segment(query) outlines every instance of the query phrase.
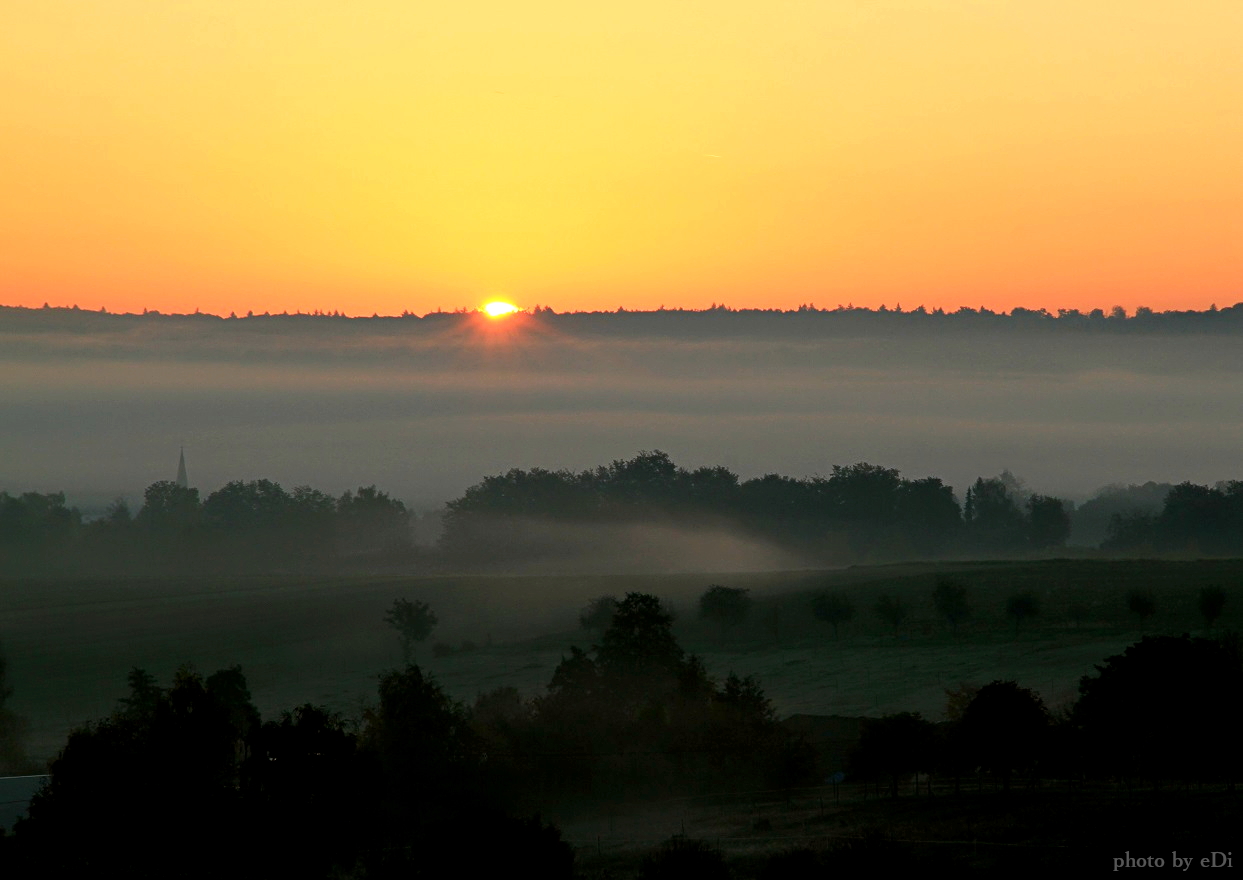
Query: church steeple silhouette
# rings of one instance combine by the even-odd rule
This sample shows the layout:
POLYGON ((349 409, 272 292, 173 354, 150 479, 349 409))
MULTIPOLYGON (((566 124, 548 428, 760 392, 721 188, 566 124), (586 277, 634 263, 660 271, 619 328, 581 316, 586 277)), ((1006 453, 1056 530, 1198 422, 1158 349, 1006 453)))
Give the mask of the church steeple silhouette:
POLYGON ((188 481, 184 453, 184 446, 181 449, 177 474, 176 481, 177 485, 182 488, 188 488, 188 481))

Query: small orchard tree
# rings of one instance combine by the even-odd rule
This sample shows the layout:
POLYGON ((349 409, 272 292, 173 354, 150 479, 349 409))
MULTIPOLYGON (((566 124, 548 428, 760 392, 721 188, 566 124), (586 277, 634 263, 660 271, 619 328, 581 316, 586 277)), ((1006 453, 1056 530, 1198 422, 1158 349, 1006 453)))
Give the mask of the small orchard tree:
POLYGON ((957 632, 958 624, 970 617, 970 609, 967 599, 967 592, 966 587, 957 581, 942 578, 937 581, 933 596, 933 603, 936 610, 950 625, 953 632, 957 632))
POLYGON ((907 610, 900 600, 883 594, 878 600, 874 609, 877 616, 893 628, 896 639, 901 624, 907 617, 907 610))
POLYGON ((839 625, 847 623, 853 618, 855 609, 852 603, 842 595, 826 592, 815 597, 812 602, 812 610, 816 618, 831 625, 834 633, 834 640, 838 641, 839 625))
POLYGON ((1139 617, 1142 632, 1146 620, 1154 614, 1156 609, 1155 600, 1151 591, 1137 588, 1129 590, 1126 597, 1127 610, 1139 617))
POLYGON ((439 621, 427 604, 421 601, 411 602, 403 598, 395 600, 392 607, 385 613, 384 620, 397 630, 402 650, 404 663, 410 663, 415 644, 427 639, 439 621))
POLYGON ((1017 635, 1020 624, 1025 620, 1037 616, 1040 610, 1037 598, 1030 591, 1009 597, 1006 603, 1006 614, 1013 618, 1015 623, 1015 634, 1017 635))
POLYGON ((1223 610, 1226 600, 1224 590, 1219 586, 1207 586, 1200 589, 1198 604, 1199 610, 1207 628, 1211 629, 1223 610))
POLYGON ((753 603, 752 599, 747 595, 748 590, 740 588, 731 588, 720 585, 710 585, 699 599, 699 618, 707 620, 713 620, 723 628, 737 625, 745 621, 753 603))
POLYGON ((602 632, 607 629, 612 620, 617 603, 616 597, 612 595, 602 595, 590 601, 579 614, 579 624, 585 630, 602 632))

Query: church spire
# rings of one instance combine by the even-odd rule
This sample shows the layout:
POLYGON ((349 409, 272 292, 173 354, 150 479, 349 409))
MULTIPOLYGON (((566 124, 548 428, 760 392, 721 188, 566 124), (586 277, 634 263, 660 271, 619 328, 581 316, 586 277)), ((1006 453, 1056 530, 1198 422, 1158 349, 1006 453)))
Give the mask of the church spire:
POLYGON ((184 446, 181 449, 177 474, 176 481, 177 485, 182 488, 188 488, 188 480, 185 462, 184 451, 184 446))

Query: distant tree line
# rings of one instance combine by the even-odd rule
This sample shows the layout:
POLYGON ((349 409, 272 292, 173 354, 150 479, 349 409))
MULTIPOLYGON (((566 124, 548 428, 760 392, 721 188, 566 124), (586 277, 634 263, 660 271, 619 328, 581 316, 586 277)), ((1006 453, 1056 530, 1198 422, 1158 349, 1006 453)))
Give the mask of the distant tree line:
MULTIPOLYGON (((917 307, 904 309, 900 304, 873 309, 847 304, 821 308, 809 302, 791 310, 734 308, 719 303, 705 309, 619 310, 598 312, 559 312, 537 305, 524 318, 552 323, 564 330, 633 332, 637 328, 657 332, 703 332, 744 323, 748 332, 807 330, 817 332, 873 330, 880 331, 967 329, 1031 331, 1204 333, 1209 332, 1237 332, 1243 325, 1243 302, 1219 309, 1157 311, 1142 305, 1129 314, 1124 308, 1047 310, 1016 307, 1008 312, 965 306, 953 309, 917 307)), ((437 325, 474 319, 471 309, 430 312, 421 316, 407 311, 398 316, 348 316, 337 309, 221 316, 200 312, 189 314, 163 314, 155 310, 144 310, 141 314, 115 313, 45 305, 42 309, 0 306, 0 319, 16 331, 65 328, 80 331, 127 327, 139 322, 192 323, 196 329, 237 324, 271 326, 302 330, 327 323, 337 326, 343 322, 362 327, 393 324, 437 325)))
POLYGON ((1185 482, 1170 488, 1159 513, 1136 511, 1114 514, 1110 520, 1109 534, 1102 547, 1108 550, 1132 553, 1231 556, 1243 555, 1243 481, 1231 480, 1212 487, 1185 482))
POLYGON ((232 481, 200 501, 199 490, 168 481, 153 482, 144 492, 144 503, 135 515, 124 501, 116 501, 102 518, 85 524, 77 508, 67 508, 64 493, 10 495, 0 491, 0 566, 5 572, 48 574, 67 572, 207 572, 300 570, 308 567, 366 565, 401 558, 412 550, 411 515, 403 503, 370 485, 335 498, 305 485, 288 492, 272 480, 232 481))
MULTIPOLYGON (((1056 497, 1030 493, 1008 472, 973 482, 960 505, 952 487, 935 477, 905 478, 897 470, 864 462, 832 468, 828 476, 796 478, 772 473, 745 481, 724 466, 683 469, 658 449, 582 472, 516 469, 486 478, 446 505, 443 532, 434 561, 449 565, 555 557, 567 550, 567 526, 616 525, 717 526, 739 531, 830 564, 953 556, 1004 557, 1045 554, 1065 546, 1071 534, 1073 506, 1056 497)), ((100 518, 87 522, 62 493, 0 493, 0 570, 13 574, 293 571, 403 565, 414 560, 413 516, 403 503, 371 485, 334 497, 305 485, 288 491, 270 480, 232 481, 201 500, 199 490, 165 480, 149 485, 137 514, 119 499, 100 518)), ((1154 484, 1105 491, 1080 508, 1096 522, 1110 516, 1102 550, 1129 555, 1243 555, 1243 481, 1226 481, 1215 486, 1154 484)))
POLYGON ((1023 497, 1013 477, 981 478, 967 491, 965 510, 940 478, 906 479, 897 470, 867 463, 833 467, 829 476, 800 479, 772 474, 744 481, 725 467, 680 468, 662 451, 652 451, 582 472, 514 469, 485 479, 448 504, 441 547, 451 554, 534 555, 557 552, 557 538, 533 536, 520 528, 523 522, 541 521, 572 524, 654 522, 672 525, 719 525, 739 528, 773 542, 833 561, 936 556, 953 553, 1018 554, 1063 546, 1069 534, 1069 513, 1061 499, 1037 495, 1023 497))

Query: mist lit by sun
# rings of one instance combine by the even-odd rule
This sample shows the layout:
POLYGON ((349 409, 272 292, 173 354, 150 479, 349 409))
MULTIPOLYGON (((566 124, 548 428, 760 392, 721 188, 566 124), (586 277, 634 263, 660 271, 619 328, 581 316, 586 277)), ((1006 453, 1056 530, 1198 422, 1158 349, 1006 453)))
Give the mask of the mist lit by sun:
POLYGON ((483 306, 483 311, 491 318, 499 318, 507 316, 520 311, 519 307, 504 301, 490 301, 483 306))

